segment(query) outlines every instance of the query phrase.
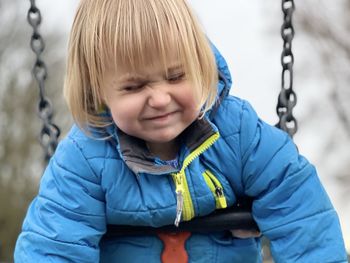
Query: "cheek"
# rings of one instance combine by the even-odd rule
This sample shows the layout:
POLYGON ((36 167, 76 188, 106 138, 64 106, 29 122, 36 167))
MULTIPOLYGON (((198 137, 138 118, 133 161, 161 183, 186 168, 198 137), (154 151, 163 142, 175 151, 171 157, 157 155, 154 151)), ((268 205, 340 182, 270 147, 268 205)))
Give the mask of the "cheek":
POLYGON ((120 109, 112 108, 111 111, 112 117, 114 122, 118 127, 123 126, 123 123, 126 123, 126 119, 128 119, 127 113, 125 113, 120 109))
POLYGON ((135 122, 133 121, 133 117, 130 113, 130 111, 126 111, 122 109, 117 110, 119 111, 111 111, 112 117, 114 122, 117 127, 125 133, 128 134, 133 135, 133 131, 135 130, 135 122))
POLYGON ((179 94, 178 100, 179 102, 186 110, 196 112, 200 110, 199 107, 199 102, 198 95, 194 93, 192 89, 188 88, 187 87, 184 91, 179 94))
POLYGON ((179 97, 179 103, 184 111, 183 110, 182 121, 185 123, 189 124, 193 122, 199 116, 200 112, 200 110, 198 106, 198 102, 195 98, 195 97, 190 95, 190 94, 185 95, 187 96, 183 96, 179 97))
POLYGON ((111 101, 111 102, 109 106, 113 120, 118 127, 119 128, 125 132, 126 132, 131 129, 137 120, 141 111, 140 105, 143 105, 136 99, 138 98, 121 98, 111 101))

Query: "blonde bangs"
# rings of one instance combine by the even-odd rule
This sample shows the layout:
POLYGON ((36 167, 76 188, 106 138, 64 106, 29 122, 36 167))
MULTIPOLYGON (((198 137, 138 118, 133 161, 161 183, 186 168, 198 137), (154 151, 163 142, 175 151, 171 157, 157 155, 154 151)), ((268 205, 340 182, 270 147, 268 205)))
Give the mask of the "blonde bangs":
POLYGON ((102 86, 103 74, 112 67, 115 71, 120 67, 126 68, 136 72, 141 69, 162 63, 165 73, 174 61, 183 65, 187 77, 193 84, 195 94, 198 96, 198 108, 202 109, 204 114, 212 105, 216 97, 217 71, 214 56, 207 39, 191 11, 184 0, 149 0, 145 1, 137 0, 82 0, 74 22, 70 40, 65 89, 65 95, 75 120, 80 126, 85 125, 101 127, 111 124, 109 119, 106 124, 106 119, 101 118, 99 113, 103 104, 104 92, 102 86))

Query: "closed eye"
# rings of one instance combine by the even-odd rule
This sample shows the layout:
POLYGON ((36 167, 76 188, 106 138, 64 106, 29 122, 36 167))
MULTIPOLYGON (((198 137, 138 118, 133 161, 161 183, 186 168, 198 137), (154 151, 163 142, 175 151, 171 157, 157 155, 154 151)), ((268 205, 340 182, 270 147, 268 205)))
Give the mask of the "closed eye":
POLYGON ((140 90, 146 85, 144 84, 139 84, 137 85, 128 85, 121 88, 123 91, 130 92, 135 92, 140 90))
POLYGON ((177 83, 185 79, 185 74, 184 72, 180 72, 182 73, 173 74, 167 77, 167 81, 170 83, 176 84, 177 83))

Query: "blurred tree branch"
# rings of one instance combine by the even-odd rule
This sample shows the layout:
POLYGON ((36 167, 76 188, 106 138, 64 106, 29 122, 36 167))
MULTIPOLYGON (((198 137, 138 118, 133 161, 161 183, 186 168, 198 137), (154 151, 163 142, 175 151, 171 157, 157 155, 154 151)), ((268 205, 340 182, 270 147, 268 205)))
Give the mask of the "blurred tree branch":
MULTIPOLYGON (((0 0, 0 23, 2 28, 0 33, 0 157, 0 261, 12 261, 12 253, 28 204, 36 193, 39 180, 43 170, 43 153, 38 140, 41 124, 37 115, 38 89, 31 75, 31 70, 34 63, 34 57, 29 44, 31 33, 31 29, 26 20, 29 1, 13 0, 0 0)), ((69 122, 70 118, 62 98, 63 73, 64 69, 64 52, 63 47, 65 38, 61 35, 57 35, 57 32, 42 32, 47 45, 43 57, 48 67, 49 75, 46 84, 48 97, 52 100, 56 113, 57 125, 66 127, 69 122)), ((45 14, 43 10, 43 22, 45 22, 45 14)))
POLYGON ((332 82, 331 87, 331 92, 329 97, 337 114, 338 118, 349 138, 350 138, 350 109, 346 106, 350 98, 350 90, 348 86, 350 82, 350 15, 350 0, 340 0, 330 3, 323 0, 317 1, 305 1, 298 6, 298 16, 296 16, 296 22, 300 24, 301 29, 305 32, 305 35, 310 38, 315 47, 321 55, 323 62, 321 66, 324 72, 332 82), (329 9, 329 5, 334 5, 333 9, 329 9))

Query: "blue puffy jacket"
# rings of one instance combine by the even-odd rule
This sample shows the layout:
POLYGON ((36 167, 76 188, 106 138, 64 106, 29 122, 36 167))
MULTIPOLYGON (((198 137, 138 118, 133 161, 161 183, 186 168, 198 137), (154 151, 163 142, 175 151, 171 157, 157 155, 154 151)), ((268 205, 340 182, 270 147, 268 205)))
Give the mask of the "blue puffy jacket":
MULTIPOLYGON (((114 127, 109 128, 110 140, 98 140, 87 137, 76 125, 60 143, 42 178, 38 195, 29 207, 15 250, 15 262, 159 262, 163 246, 162 241, 156 236, 127 236, 110 239, 101 239, 105 232, 107 224, 158 226, 173 224, 176 217, 176 187, 184 190, 184 206, 182 220, 189 220, 196 216, 202 216, 221 208, 234 205, 242 195, 253 198, 252 213, 263 235, 271 241, 271 248, 275 262, 305 262, 310 263, 347 262, 342 236, 337 215, 311 164, 299 154, 294 144, 286 134, 260 120, 249 104, 241 99, 228 95, 231 79, 226 63, 214 47, 219 72, 222 76, 218 86, 220 103, 203 119, 194 122, 183 134, 183 144, 179 154, 180 169, 176 169, 148 153, 142 142, 131 138, 114 127), (214 188, 220 188, 223 195, 218 195, 214 188)), ((225 232, 217 232, 208 235, 192 234, 185 244, 190 262, 240 262, 245 263, 262 261, 260 238, 238 239, 225 232)))

